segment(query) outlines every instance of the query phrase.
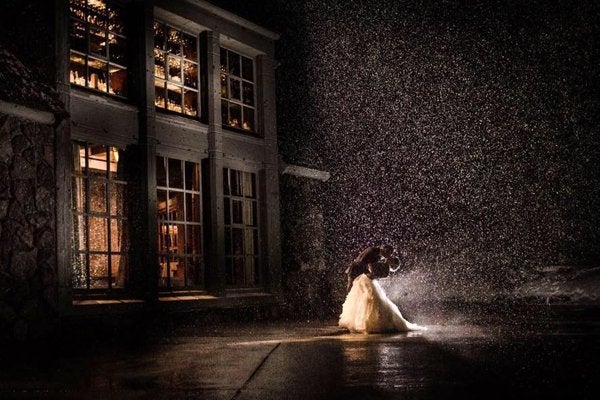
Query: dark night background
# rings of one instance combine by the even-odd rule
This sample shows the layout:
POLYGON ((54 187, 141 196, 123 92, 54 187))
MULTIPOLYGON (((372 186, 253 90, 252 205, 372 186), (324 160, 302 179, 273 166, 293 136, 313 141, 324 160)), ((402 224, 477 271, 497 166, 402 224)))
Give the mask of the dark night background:
MULTIPOLYGON (((399 244, 413 268, 432 268, 451 285, 486 283, 487 287, 511 288, 529 277, 540 266, 562 264, 583 268, 597 265, 599 253, 600 159, 598 120, 600 113, 600 4, 593 1, 445 1, 441 2, 371 1, 211 1, 280 33, 277 56, 281 64, 277 71, 280 150, 285 161, 326 170, 333 176, 328 182, 309 190, 308 198, 322 202, 328 253, 324 259, 337 270, 364 246, 384 240, 399 244)), ((287 216, 298 212, 289 195, 283 207, 287 216)), ((293 246, 293 232, 284 228, 287 246, 293 246)), ((295 261, 287 258, 287 268, 297 268, 295 261)))
MULTIPOLYGON (((598 120, 600 110, 600 4, 595 1, 422 1, 210 0, 214 4, 282 34, 277 46, 277 82, 279 147, 284 161, 329 171, 332 178, 325 183, 303 183, 292 178, 282 180, 282 216, 284 267, 292 274, 306 268, 308 279, 327 283, 316 288, 314 296, 328 299, 331 291, 342 293, 344 265, 364 246, 389 240, 405 251, 407 268, 432 271, 444 285, 469 296, 465 287, 511 289, 530 278, 541 266, 568 265, 580 270, 598 266, 600 235, 600 150, 598 120), (322 235, 297 235, 302 227, 289 221, 321 218, 325 221, 322 235), (320 250, 318 240, 324 240, 325 251, 320 250)), ((40 23, 38 29, 2 31, 3 43, 47 82, 52 75, 47 66, 54 49, 36 38, 46 34, 47 24, 40 23)), ((23 3, 9 0, 0 21, 2 25, 51 15, 52 2, 34 1, 23 3)), ((326 305, 336 312, 343 297, 326 305)))

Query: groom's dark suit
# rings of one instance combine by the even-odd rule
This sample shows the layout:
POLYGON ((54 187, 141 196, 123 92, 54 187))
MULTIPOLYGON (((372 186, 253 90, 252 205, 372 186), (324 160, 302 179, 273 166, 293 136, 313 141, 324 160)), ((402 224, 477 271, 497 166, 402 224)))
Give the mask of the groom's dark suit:
POLYGON ((378 247, 369 247, 359 254, 359 255, 345 271, 348 276, 348 282, 347 291, 350 291, 353 282, 355 278, 364 273, 369 273, 368 265, 371 263, 374 263, 380 260, 381 256, 381 249, 378 247))

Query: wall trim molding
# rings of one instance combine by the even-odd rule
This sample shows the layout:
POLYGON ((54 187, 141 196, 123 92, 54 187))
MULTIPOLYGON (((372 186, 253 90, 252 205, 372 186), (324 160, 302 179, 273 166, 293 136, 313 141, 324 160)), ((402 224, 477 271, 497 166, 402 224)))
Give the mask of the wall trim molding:
POLYGON ((29 121, 51 126, 55 124, 56 120, 55 116, 51 112, 43 111, 13 103, 7 102, 0 100, 0 113, 24 119, 29 121))

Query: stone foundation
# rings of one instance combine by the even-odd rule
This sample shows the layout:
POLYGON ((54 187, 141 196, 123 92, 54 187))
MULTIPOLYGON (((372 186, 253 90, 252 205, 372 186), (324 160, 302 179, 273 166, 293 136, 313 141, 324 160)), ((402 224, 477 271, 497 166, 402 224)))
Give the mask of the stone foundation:
POLYGON ((57 301, 57 274, 55 258, 55 198, 54 153, 53 149, 54 127, 29 122, 10 116, 0 114, 0 342, 34 339, 46 336, 53 328, 56 317, 57 301))

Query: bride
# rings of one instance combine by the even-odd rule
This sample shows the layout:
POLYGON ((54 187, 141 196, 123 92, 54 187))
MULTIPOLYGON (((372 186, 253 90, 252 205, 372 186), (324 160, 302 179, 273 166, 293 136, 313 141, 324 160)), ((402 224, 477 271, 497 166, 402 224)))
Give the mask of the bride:
MULTIPOLYGON (((410 322, 404 319, 398 308, 386 295, 377 279, 387 277, 390 272, 398 271, 399 259, 388 256, 385 262, 368 263, 368 271, 359 275, 354 279, 350 290, 343 305, 343 310, 339 320, 339 326, 347 329, 353 332, 372 333, 401 332, 417 330, 425 330, 426 328, 410 322)), ((387 245, 383 245, 381 252, 383 256, 387 245)))

